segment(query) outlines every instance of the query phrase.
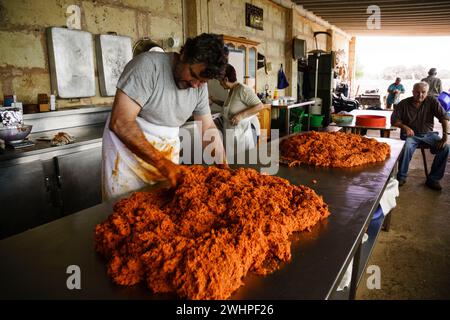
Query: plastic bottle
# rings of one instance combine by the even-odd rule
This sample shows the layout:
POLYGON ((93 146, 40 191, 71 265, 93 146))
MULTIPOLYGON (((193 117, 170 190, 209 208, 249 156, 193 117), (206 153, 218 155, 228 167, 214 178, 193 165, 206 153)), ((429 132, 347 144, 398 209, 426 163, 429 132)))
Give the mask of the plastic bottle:
POLYGON ((55 111, 56 109, 56 100, 55 95, 52 94, 50 97, 50 111, 55 111))
POLYGON ((278 92, 276 89, 274 92, 273 99, 276 100, 278 99, 278 92))

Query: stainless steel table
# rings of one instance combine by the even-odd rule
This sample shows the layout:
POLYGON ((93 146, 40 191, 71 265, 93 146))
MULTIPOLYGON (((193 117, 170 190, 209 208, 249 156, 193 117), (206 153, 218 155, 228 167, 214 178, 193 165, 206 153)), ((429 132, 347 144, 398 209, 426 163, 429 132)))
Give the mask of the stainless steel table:
MULTIPOLYGON (((230 298, 235 299, 329 299, 337 287, 351 260, 361 247, 361 240, 374 212, 403 147, 404 141, 389 139, 379 139, 388 142, 391 146, 391 155, 385 162, 347 169, 319 168, 305 166, 294 168, 280 167, 278 174, 294 183, 310 186, 328 203, 332 214, 309 232, 297 234, 292 247, 292 260, 288 263, 284 263, 278 271, 266 276, 249 275, 244 280, 244 285, 230 298)), ((61 299, 162 299, 175 298, 170 295, 152 295, 143 284, 131 287, 121 287, 113 283, 107 275, 105 261, 94 251, 93 240, 95 225, 103 221, 111 213, 113 202, 107 202, 4 240, 0 241, 0 299, 20 298, 61 299), (78 265, 81 270, 81 290, 68 290, 65 284, 69 275, 65 272, 70 265, 78 265)))

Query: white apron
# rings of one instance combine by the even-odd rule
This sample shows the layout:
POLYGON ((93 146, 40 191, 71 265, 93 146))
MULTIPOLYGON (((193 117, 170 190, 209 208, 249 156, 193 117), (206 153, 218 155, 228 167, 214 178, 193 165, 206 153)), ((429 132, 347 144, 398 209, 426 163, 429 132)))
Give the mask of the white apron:
POLYGON ((256 115, 246 118, 242 120, 234 127, 230 122, 229 109, 231 108, 228 106, 224 106, 223 111, 223 124, 225 132, 224 133, 224 137, 227 137, 226 130, 233 130, 233 134, 234 144, 238 146, 239 150, 246 150, 254 148, 256 146, 253 135, 252 131, 251 124, 258 122, 257 131, 259 128, 259 121, 256 115))
MULTIPOLYGON (((109 128, 110 117, 108 117, 103 134, 102 157, 102 193, 103 201, 111 199, 142 188, 149 184, 153 184, 159 181, 166 180, 157 169, 132 153, 109 128)), ((148 122, 142 118, 137 117, 136 121, 147 139, 154 147, 163 153, 165 157, 177 164, 179 163, 180 144, 178 127, 168 127, 156 125, 148 122)))

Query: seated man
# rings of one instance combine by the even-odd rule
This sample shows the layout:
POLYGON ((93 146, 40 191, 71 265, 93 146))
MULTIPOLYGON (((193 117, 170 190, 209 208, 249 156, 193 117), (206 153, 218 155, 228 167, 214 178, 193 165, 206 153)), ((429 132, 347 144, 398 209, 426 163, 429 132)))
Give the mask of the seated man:
POLYGON ((426 185, 430 188, 436 190, 441 190, 442 188, 439 182, 443 177, 449 152, 449 147, 447 144, 447 130, 449 118, 440 104, 434 97, 428 96, 428 84, 424 82, 420 82, 415 84, 413 88, 413 96, 402 100, 395 108, 391 116, 391 125, 401 128, 401 138, 406 141, 404 151, 399 160, 399 168, 397 176, 400 186, 405 185, 410 160, 417 147, 421 144, 428 144, 432 153, 436 155, 433 162, 430 173, 426 181, 426 185), (441 139, 437 132, 433 132, 434 116, 442 123, 443 135, 441 139))

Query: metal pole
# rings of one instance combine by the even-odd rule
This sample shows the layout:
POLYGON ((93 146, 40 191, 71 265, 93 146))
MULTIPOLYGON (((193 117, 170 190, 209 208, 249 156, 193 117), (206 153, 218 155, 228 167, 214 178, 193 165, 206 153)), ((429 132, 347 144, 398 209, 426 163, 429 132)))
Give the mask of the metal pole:
MULTIPOLYGON (((314 102, 314 106, 317 100, 318 82, 318 74, 319 60, 320 54, 318 51, 316 54, 315 79, 315 87, 314 102)), ((308 126, 307 131, 311 130, 310 129, 311 110, 311 105, 309 105, 308 109, 308 126)))

